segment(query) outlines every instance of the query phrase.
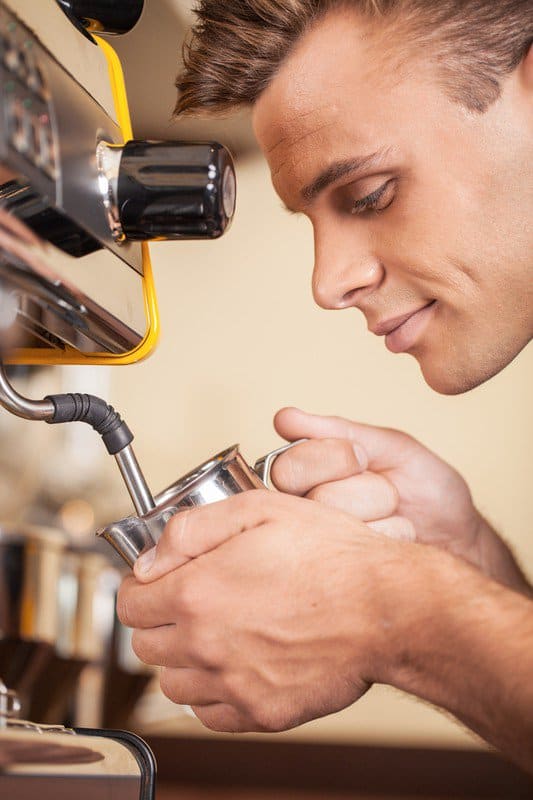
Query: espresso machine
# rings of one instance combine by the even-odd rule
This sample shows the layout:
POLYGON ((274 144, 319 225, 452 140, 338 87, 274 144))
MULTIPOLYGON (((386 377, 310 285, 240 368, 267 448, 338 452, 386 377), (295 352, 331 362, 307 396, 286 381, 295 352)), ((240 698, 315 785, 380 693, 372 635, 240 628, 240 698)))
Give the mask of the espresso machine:
MULTIPOLYGON (((149 240, 215 239, 227 231, 235 211, 236 187, 233 160, 227 148, 216 142, 140 141, 133 137, 120 62, 110 42, 133 28, 142 17, 144 0, 42 0, 51 25, 68 26, 68 35, 79 37, 79 47, 108 80, 110 105, 97 98, 73 76, 46 43, 40 29, 42 17, 34 0, 0 0, 0 406, 29 423, 85 422, 99 434, 108 453, 114 456, 139 518, 153 513, 156 505, 132 449, 133 435, 124 420, 102 397, 65 392, 33 400, 17 390, 17 370, 50 365, 125 365, 149 356, 159 333, 157 301, 148 248, 149 240)), ((29 525, 11 525, 0 511, 0 796, 70 798, 148 799, 154 797, 155 763, 147 746, 135 734, 109 729, 123 723, 120 714, 111 712, 121 694, 114 682, 120 657, 113 659, 114 679, 98 689, 111 708, 102 726, 80 728, 69 724, 68 698, 83 676, 91 684, 87 665, 99 663, 111 652, 125 653, 113 609, 121 572, 98 553, 75 551, 62 531, 29 525)), ((147 533, 139 543, 134 530, 120 553, 127 563, 147 544, 147 533)), ((126 699, 149 681, 149 674, 133 672, 126 699)), ((168 519, 164 510, 156 515, 159 527, 168 519)))

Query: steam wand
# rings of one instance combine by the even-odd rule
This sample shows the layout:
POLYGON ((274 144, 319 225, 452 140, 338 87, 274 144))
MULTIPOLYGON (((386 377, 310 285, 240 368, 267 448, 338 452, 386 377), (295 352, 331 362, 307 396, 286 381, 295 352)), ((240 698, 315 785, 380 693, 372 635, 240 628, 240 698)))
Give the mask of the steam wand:
POLYGON ((20 395, 11 385, 7 377, 4 366, 0 360, 0 405, 18 417, 30 420, 44 421, 50 424, 79 421, 89 424, 100 434, 109 453, 114 456, 137 513, 140 517, 155 508, 155 503, 132 447, 133 435, 118 413, 102 399, 92 395, 80 394, 66 394, 50 395, 39 401, 34 401, 20 395))

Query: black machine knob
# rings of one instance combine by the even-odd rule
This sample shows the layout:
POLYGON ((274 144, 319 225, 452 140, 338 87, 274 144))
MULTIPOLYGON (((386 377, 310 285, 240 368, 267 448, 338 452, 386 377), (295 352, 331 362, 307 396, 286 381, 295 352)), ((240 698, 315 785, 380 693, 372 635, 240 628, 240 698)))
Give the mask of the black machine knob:
POLYGON ((236 194, 236 181, 232 157, 227 149, 218 143, 129 141, 123 148, 118 174, 117 189, 118 214, 124 236, 129 240, 168 239, 213 239, 222 235, 231 222, 235 210, 236 194))
POLYGON ((124 34, 130 31, 140 19, 144 4, 144 0, 57 0, 58 4, 71 20, 82 32, 89 31, 95 33, 124 34))

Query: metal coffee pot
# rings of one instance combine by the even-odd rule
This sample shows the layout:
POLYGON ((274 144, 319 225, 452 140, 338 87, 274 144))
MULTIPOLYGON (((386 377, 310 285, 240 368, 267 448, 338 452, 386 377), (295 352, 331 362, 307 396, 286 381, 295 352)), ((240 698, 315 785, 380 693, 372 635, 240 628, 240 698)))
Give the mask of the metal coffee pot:
POLYGON ((33 525, 2 525, 0 527, 0 675, 7 685, 16 690, 21 699, 23 714, 27 712, 36 684, 47 670, 52 658, 58 633, 58 613, 57 590, 63 555, 67 542, 66 538, 60 531, 33 525))
POLYGON ((97 535, 107 540, 131 568, 141 554, 155 545, 162 533, 166 524, 171 517, 182 510, 219 501, 243 491, 268 488, 271 468, 276 457, 300 442, 300 440, 277 449, 260 458, 252 467, 246 462, 239 450, 239 445, 235 445, 223 451, 179 479, 153 498, 155 506, 151 511, 139 516, 129 516, 98 530, 97 535))

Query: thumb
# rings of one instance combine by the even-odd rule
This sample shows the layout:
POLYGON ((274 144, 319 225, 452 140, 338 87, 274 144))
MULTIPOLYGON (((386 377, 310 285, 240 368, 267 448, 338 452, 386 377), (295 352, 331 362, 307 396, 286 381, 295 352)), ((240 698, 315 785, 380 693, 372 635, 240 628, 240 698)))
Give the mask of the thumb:
POLYGON ((157 544, 137 559, 134 566, 135 577, 142 583, 151 582, 220 546, 230 539, 263 523, 268 512, 269 500, 276 502, 276 494, 264 489, 241 492, 223 500, 179 512, 169 520, 157 544))
POLYGON ((361 445, 368 455, 369 468, 378 471, 388 470, 398 465, 403 459, 407 450, 412 448, 415 442, 411 437, 399 431, 358 423, 340 417, 315 415, 293 407, 282 408, 274 417, 274 428, 283 438, 292 441, 302 438, 318 439, 325 438, 342 438, 361 445))

